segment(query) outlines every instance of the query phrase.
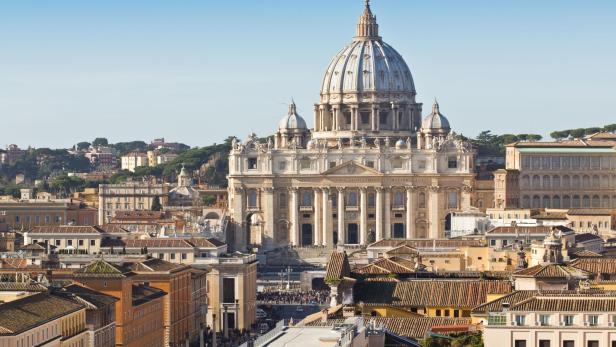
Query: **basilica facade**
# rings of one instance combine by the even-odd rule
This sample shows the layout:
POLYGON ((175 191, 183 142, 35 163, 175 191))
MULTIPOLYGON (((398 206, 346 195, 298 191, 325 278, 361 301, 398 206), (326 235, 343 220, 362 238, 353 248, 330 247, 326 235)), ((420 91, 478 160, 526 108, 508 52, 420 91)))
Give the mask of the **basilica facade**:
POLYGON ((229 243, 238 250, 250 245, 269 249, 285 245, 302 246, 364 245, 381 239, 442 238, 449 221, 449 213, 470 207, 474 175, 474 153, 470 145, 456 136, 435 99, 430 111, 422 119, 422 104, 416 101, 416 90, 410 70, 401 55, 380 38, 376 19, 367 3, 357 25, 356 36, 332 60, 326 70, 321 87, 319 102, 314 107, 314 122, 312 130, 297 112, 294 102, 278 124, 275 134, 265 139, 251 133, 245 141, 234 141, 229 158, 229 206, 232 224, 228 233, 229 243))

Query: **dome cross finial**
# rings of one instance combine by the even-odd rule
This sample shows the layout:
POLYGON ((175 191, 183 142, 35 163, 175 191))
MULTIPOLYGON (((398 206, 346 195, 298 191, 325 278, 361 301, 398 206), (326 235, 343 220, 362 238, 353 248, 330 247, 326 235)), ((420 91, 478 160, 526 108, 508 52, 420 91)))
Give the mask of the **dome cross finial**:
POLYGON ((291 115, 293 115, 297 113, 296 109, 296 105, 293 98, 292 97, 291 103, 289 105, 289 110, 288 114, 291 115))
POLYGON ((370 0, 365 0, 365 8, 363 13, 360 17, 359 21, 357 25, 357 37, 369 37, 373 38, 378 37, 378 25, 376 21, 376 16, 373 15, 370 8, 370 0))

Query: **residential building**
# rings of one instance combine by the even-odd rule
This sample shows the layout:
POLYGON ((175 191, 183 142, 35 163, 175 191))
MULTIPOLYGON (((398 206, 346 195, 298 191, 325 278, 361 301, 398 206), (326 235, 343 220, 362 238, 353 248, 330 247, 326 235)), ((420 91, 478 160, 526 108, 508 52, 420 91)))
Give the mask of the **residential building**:
POLYGON ((148 166, 148 156, 146 153, 136 152, 131 152, 121 156, 121 169, 131 171, 129 172, 134 172, 137 167, 148 166))
POLYGON ((499 226, 488 231, 485 235, 486 244, 496 249, 501 249, 519 244, 527 246, 534 242, 538 241, 542 242, 551 232, 557 232, 568 241, 573 242, 575 235, 572 229, 562 226, 516 226, 499 226))
POLYGON ((23 233, 24 239, 24 244, 28 245, 40 243, 45 243, 56 248, 57 253, 61 250, 70 251, 75 251, 75 253, 94 254, 100 253, 101 244, 105 234, 105 230, 95 226, 65 226, 40 226, 34 227, 23 233))
POLYGON ((178 154, 174 153, 164 152, 166 153, 161 153, 160 151, 156 150, 151 150, 147 152, 148 162, 149 166, 153 167, 159 165, 164 164, 173 160, 178 157, 178 154))
POLYGON ((67 347, 88 346, 88 330, 86 324, 86 306, 80 303, 45 292, 29 296, 0 305, 0 345, 10 347, 34 346, 67 347))
POLYGON ((119 299, 115 304, 116 340, 116 346, 137 347, 162 347, 164 343, 164 318, 163 314, 165 291, 142 284, 135 284, 133 278, 135 274, 125 267, 113 264, 101 259, 97 260, 78 270, 73 275, 73 279, 76 283, 119 299))
POLYGON ((167 205, 168 186, 161 183, 139 182, 126 182, 118 184, 102 184, 99 186, 98 219, 98 224, 101 225, 110 222, 116 211, 152 210, 152 204, 157 198, 162 206, 167 205))
POLYGON ((608 237, 612 237, 616 235, 616 209, 598 208, 587 208, 585 209, 571 209, 567 211, 566 216, 571 228, 578 232, 585 232, 599 234, 608 237))
POLYGON ((6 164, 11 165, 15 163, 16 161, 20 159, 25 155, 26 151, 20 148, 15 144, 11 144, 11 145, 6 146, 6 151, 2 152, 0 152, 0 164, 6 164))
POLYGON ((410 70, 399 53, 380 38, 376 19, 367 3, 359 21, 355 38, 333 58, 324 75, 319 101, 314 108, 314 126, 311 132, 293 102, 289 107, 288 114, 280 120, 273 140, 262 144, 254 133, 241 143, 234 139, 229 157, 229 203, 233 225, 228 231, 230 247, 241 250, 248 245, 258 245, 267 249, 285 245, 302 246, 364 245, 384 239, 442 238, 447 227, 450 212, 470 208, 474 176, 474 152, 469 143, 454 134, 447 118, 441 113, 439 104, 435 101, 430 112, 422 119, 422 104, 416 101, 416 91, 410 70))
POLYGON ((90 146, 86 153, 83 154, 90 162, 91 166, 101 169, 107 169, 116 168, 118 159, 112 148, 104 146, 90 146))
POLYGON ((115 239, 110 238, 103 239, 100 251, 105 254, 123 253, 126 254, 147 254, 153 257, 177 264, 196 264, 207 263, 222 256, 227 253, 227 245, 213 238, 161 238, 139 239, 115 239))
POLYGON ((616 294, 612 292, 567 292, 559 293, 531 292, 529 298, 521 300, 513 296, 503 299, 500 305, 490 305, 486 323, 483 328, 485 345, 490 346, 515 347, 531 346, 542 347, 608 347, 616 346, 616 294))

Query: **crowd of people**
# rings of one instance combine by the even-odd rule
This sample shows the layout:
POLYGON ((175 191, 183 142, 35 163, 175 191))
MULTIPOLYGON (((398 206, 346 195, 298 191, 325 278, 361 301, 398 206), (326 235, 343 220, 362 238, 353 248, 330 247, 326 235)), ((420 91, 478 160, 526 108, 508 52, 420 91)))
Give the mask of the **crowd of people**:
POLYGON ((257 294, 257 301, 264 303, 277 304, 313 304, 322 305, 328 303, 330 291, 328 290, 293 291, 287 291, 269 290, 257 294))

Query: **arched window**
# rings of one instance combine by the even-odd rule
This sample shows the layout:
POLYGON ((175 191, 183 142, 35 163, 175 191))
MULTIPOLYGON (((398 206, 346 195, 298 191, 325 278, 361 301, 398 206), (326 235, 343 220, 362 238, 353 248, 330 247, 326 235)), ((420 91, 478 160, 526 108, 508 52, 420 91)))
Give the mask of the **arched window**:
POLYGON ((574 195, 572 199, 571 206, 573 208, 579 208, 580 206, 580 199, 579 195, 574 195))
POLYGON ((609 176, 605 175, 604 174, 601 178, 601 188, 609 188, 610 184, 609 185, 610 181, 609 176))
POLYGON ((534 175, 532 179, 532 187, 537 189, 541 187, 540 178, 538 175, 534 175))
POLYGON ((352 191, 347 194, 347 205, 350 206, 357 206, 358 204, 357 192, 353 191, 352 191))
POLYGON ((423 193, 419 193, 418 198, 418 202, 419 208, 425 208, 426 206, 426 197, 425 193, 421 192, 423 193))
POLYGON ((609 208, 610 206, 610 197, 608 195, 604 195, 602 198, 601 203, 601 207, 605 208, 609 208))
POLYGON ((302 206, 312 206, 312 195, 313 195, 311 191, 303 191, 302 194, 302 198, 301 202, 302 206))
POLYGON ((588 175, 584 175, 582 179, 582 184, 583 188, 590 188, 590 177, 588 175))
POLYGON ((595 188, 599 188, 600 186, 600 179, 598 175, 593 175, 592 180, 592 187, 595 188))
POLYGON ((403 207, 404 205, 404 196, 402 192, 398 191, 396 191, 394 195, 394 207, 403 207))
POLYGON ((572 178, 572 183, 571 187, 576 189, 581 187, 580 184, 580 177, 577 175, 573 175, 572 178))
POLYGON ((538 196, 533 196, 532 203, 532 208, 540 208, 541 202, 541 198, 538 196))
POLYGON ((458 207, 458 195, 456 191, 450 191, 448 194, 448 208, 450 209, 454 209, 458 207))
POLYGON ((551 208, 551 202, 550 197, 546 195, 547 196, 543 196, 542 202, 542 206, 540 207, 547 208, 551 208))
POLYGON ((531 203, 530 202, 530 197, 526 195, 525 194, 522 198, 522 207, 525 208, 530 208, 531 203))
POLYGON ((564 175, 562 180, 562 184, 563 188, 569 188, 571 183, 570 181, 570 177, 568 175, 564 175))
POLYGON ((592 198, 591 205, 593 208, 597 208, 600 207, 601 201, 600 203, 600 199, 598 195, 593 195, 592 198))
POLYGON ((561 182, 560 177, 555 175, 555 176, 552 177, 552 187, 555 188, 560 188, 560 186, 561 182))
POLYGON ((590 207, 590 197, 588 195, 584 195, 582 199, 582 207, 586 207, 584 208, 590 207))
POLYGON ((524 189, 530 188, 530 177, 527 175, 523 175, 521 180, 521 184, 522 188, 526 188, 524 189))
POLYGON ((562 200, 562 207, 565 208, 570 208, 571 206, 571 200, 569 196, 567 195, 565 195, 562 200))
POLYGON ((543 178, 542 187, 545 189, 549 189, 551 186, 551 181, 550 176, 546 175, 544 175, 543 178))
POLYGON ((560 196, 555 195, 555 196, 552 197, 552 208, 561 208, 561 201, 560 196))
POLYGON ((249 208, 256 208, 257 206, 257 194, 256 190, 250 190, 248 193, 247 203, 249 208))

